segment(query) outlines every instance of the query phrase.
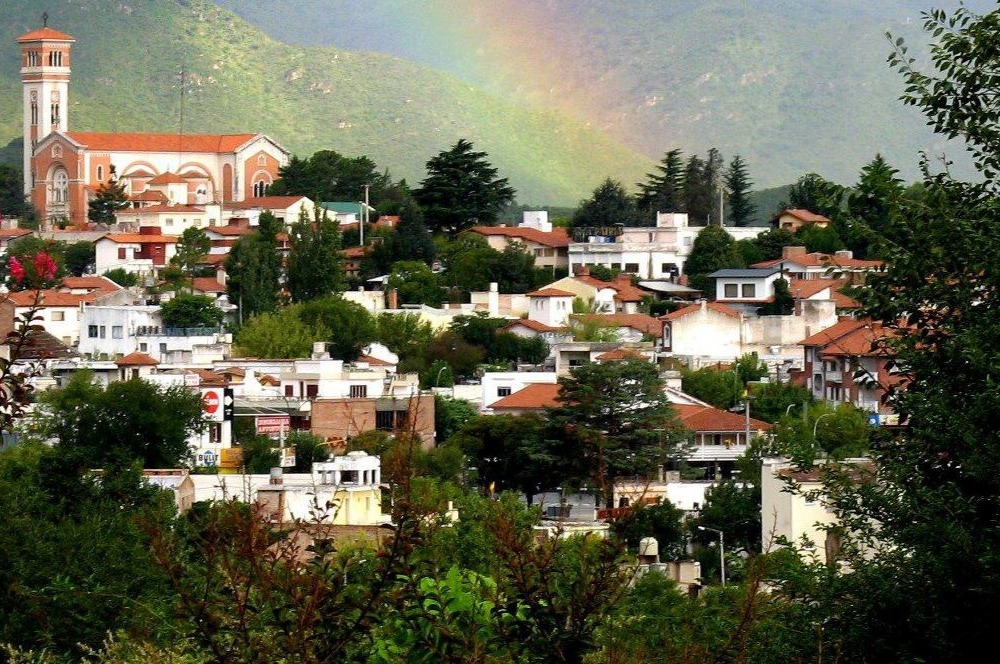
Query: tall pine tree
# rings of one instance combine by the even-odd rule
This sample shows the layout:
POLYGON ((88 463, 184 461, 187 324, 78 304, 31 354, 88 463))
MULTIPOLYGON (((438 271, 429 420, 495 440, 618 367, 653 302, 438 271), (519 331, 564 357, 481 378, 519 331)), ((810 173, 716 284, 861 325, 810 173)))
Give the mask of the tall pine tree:
POLYGON ((646 181, 638 184, 639 193, 636 198, 637 206, 643 216, 652 218, 658 212, 672 213, 677 212, 684 212, 686 208, 684 194, 684 181, 685 173, 681 150, 673 149, 666 153, 654 172, 646 174, 646 181))
POLYGON ((429 264, 433 261, 436 254, 436 249, 429 230, 424 222, 423 214, 420 208, 414 201, 410 200, 405 203, 400 213, 400 219, 392 238, 392 253, 394 257, 394 262, 419 260, 429 264))
POLYGON ((299 218, 290 233, 290 250, 287 269, 287 287, 293 302, 303 302, 322 297, 343 289, 343 275, 341 253, 341 238, 337 225, 328 218, 327 210, 316 205, 311 221, 305 210, 301 210, 299 218))
POLYGON ((241 321, 259 313, 276 311, 279 302, 281 267, 282 261, 278 245, 278 234, 281 230, 281 222, 271 213, 266 211, 261 214, 257 231, 240 239, 232 248, 225 262, 227 274, 227 293, 230 302, 238 306, 241 321))
POLYGON ((728 197, 729 213, 729 221, 736 226, 748 226, 756 213, 757 208, 750 198, 750 190, 753 184, 749 177, 746 164, 740 155, 734 155, 724 177, 724 183, 728 197))

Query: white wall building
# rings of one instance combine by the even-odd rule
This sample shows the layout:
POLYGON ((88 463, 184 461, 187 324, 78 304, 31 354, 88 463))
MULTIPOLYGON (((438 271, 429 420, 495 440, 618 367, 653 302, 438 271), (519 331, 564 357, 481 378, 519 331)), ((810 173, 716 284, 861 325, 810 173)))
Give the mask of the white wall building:
POLYGON ((538 384, 557 384, 558 375, 554 372, 485 372, 481 379, 481 391, 480 410, 487 410, 495 402, 521 390, 527 385, 538 384))

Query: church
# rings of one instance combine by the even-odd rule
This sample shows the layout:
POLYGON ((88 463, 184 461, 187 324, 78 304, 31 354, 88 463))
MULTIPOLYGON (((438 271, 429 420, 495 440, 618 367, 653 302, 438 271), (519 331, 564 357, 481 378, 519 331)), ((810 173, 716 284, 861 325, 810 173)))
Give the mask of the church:
POLYGON ((257 133, 220 135, 80 132, 69 130, 71 48, 76 39, 46 25, 41 28, 22 35, 17 39, 21 52, 21 76, 23 87, 24 191, 46 227, 60 226, 87 227, 88 202, 99 186, 114 177, 124 184, 134 208, 159 206, 243 203, 264 196, 288 158, 288 152, 267 136, 257 133))

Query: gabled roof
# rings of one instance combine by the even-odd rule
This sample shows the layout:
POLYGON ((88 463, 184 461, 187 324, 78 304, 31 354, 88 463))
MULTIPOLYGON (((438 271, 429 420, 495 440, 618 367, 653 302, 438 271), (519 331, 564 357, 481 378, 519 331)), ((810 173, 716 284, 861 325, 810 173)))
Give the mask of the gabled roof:
POLYGON ((76 355, 74 352, 53 335, 43 329, 34 329, 29 331, 25 340, 18 353, 18 360, 34 360, 68 358, 76 355))
MULTIPOLYGON (((695 303, 676 310, 659 318, 662 321, 674 321, 699 312, 702 310, 702 303, 695 303)), ((740 318, 740 313, 727 305, 716 302, 704 302, 704 308, 708 311, 712 311, 721 315, 738 319, 740 318)))
POLYGON ((631 314, 623 313, 601 314, 594 313, 590 314, 571 314, 571 318, 597 323, 603 327, 627 327, 645 334, 658 337, 662 334, 662 323, 656 319, 645 314, 637 313, 631 314))
POLYGON ((555 248, 569 247, 569 236, 564 228, 555 228, 551 231, 547 232, 532 228, 512 227, 476 226, 468 230, 486 236, 501 236, 517 240, 521 240, 555 248))
POLYGON ((877 260, 868 260, 851 258, 818 252, 804 254, 764 261, 753 265, 752 268, 769 268, 789 263, 806 267, 833 267, 867 269, 875 269, 884 266, 885 262, 877 260))
POLYGON ((362 355, 357 358, 357 362, 361 362, 366 363, 373 367, 387 367, 396 366, 395 364, 369 355, 362 355))
POLYGON ((225 293, 227 289, 225 285, 218 282, 218 280, 214 277, 193 277, 191 281, 193 289, 202 293, 225 293))
POLYGON ((185 213, 201 213, 205 211, 204 207, 193 205, 175 205, 158 204, 145 207, 122 210, 118 212, 124 216, 142 214, 168 214, 172 213, 176 214, 185 213))
MULTIPOLYGON (((38 306, 42 308, 53 307, 77 307, 83 303, 92 303, 96 298, 98 294, 93 292, 79 295, 63 292, 53 289, 41 290, 41 298, 38 306)), ((7 295, 7 300, 17 307, 29 307, 35 304, 36 291, 14 291, 7 295)))
MULTIPOLYGON (((710 406, 705 406, 682 404, 672 404, 684 426, 693 431, 700 433, 729 433, 744 432, 746 428, 746 419, 744 414, 730 412, 710 406)), ((769 430, 772 426, 771 424, 751 417, 750 426, 752 432, 760 430, 769 430)))
POLYGON ((224 205, 228 209, 238 209, 242 210, 249 209, 285 209, 294 205, 304 199, 309 200, 304 196, 267 196, 251 198, 238 202, 229 202, 224 205))
POLYGON ((521 326, 539 333, 550 332, 564 332, 566 328, 550 326, 535 320, 529 319, 518 319, 504 326, 502 329, 507 330, 516 326, 521 326))
POLYGON ((851 331, 847 333, 823 347, 821 354, 823 358, 846 356, 869 356, 882 354, 872 350, 875 340, 891 335, 891 332, 882 327, 880 323, 874 322, 851 331))
POLYGON ((168 200, 166 194, 161 191, 147 190, 140 193, 131 195, 130 200, 138 202, 147 202, 164 203, 168 200))
POLYGON ((864 326, 868 321, 849 319, 842 319, 832 326, 821 331, 799 342, 799 345, 806 346, 824 346, 864 326))
POLYGON ((61 287, 71 289, 85 289, 89 291, 95 291, 103 293, 110 293, 122 290, 121 286, 110 279, 102 276, 68 276, 63 278, 60 284, 61 287))
POLYGON ((128 178, 150 178, 155 177, 155 174, 151 172, 140 167, 135 170, 128 173, 122 176, 128 178))
POLYGON ((124 244, 165 243, 176 243, 178 240, 178 236, 172 235, 150 234, 130 233, 122 233, 118 234, 107 234, 98 239, 98 241, 107 240, 117 243, 124 244))
POLYGON ((187 184, 187 180, 177 174, 167 171, 154 177, 148 181, 147 185, 152 185, 187 184))
POLYGON ((197 368, 189 369, 199 376, 199 384, 203 387, 223 387, 227 385, 226 378, 222 375, 209 369, 197 368))
POLYGON ((70 35, 53 29, 46 26, 42 28, 34 30, 24 34, 17 38, 18 43, 47 40, 48 41, 56 41, 75 42, 75 38, 70 35))
POLYGON ((341 251, 341 252, 345 257, 355 259, 364 257, 366 251, 366 247, 350 247, 341 251))
POLYGON ((65 134, 72 140, 92 150, 119 152, 206 153, 232 153, 258 135, 250 133, 225 135, 208 134, 117 133, 74 132, 65 134))
POLYGON ((820 223, 829 222, 830 220, 824 216, 805 209, 791 208, 777 214, 774 218, 777 219, 782 216, 789 215, 807 223, 820 223))
POLYGON ((849 282, 845 279, 791 279, 789 283, 789 290, 796 299, 808 299, 830 288, 830 299, 834 301, 836 308, 842 309, 860 308, 860 303, 841 291, 849 282))
POLYGON ((705 276, 711 278, 737 278, 748 279, 765 278, 781 271, 779 267, 766 267, 741 268, 737 269, 731 268, 717 270, 705 276))
POLYGON ((208 254, 201 257, 198 261, 198 265, 207 265, 218 266, 225 262, 228 257, 228 253, 221 253, 217 254, 208 254))
POLYGON ((32 233, 29 229, 16 228, 14 229, 0 229, 0 239, 16 239, 32 233))
POLYGON ((528 293, 527 292, 527 297, 545 298, 560 297, 568 297, 573 298, 576 294, 566 291, 553 288, 545 288, 528 293))
POLYGON ((520 390, 493 403, 490 408, 494 410, 505 410, 509 409, 526 410, 534 409, 539 410, 549 407, 556 407, 560 405, 556 398, 561 388, 560 384, 529 384, 520 390))
POLYGON ((618 348, 601 354, 595 359, 600 362, 632 360, 638 360, 649 361, 649 357, 633 349, 627 348, 618 348))
POLYGON ((115 361, 115 364, 119 366, 155 366, 159 364, 159 362, 147 354, 140 352, 134 352, 115 361))
POLYGON ((236 237, 250 235, 254 230, 246 226, 227 225, 225 226, 215 226, 204 229, 206 233, 210 235, 214 233, 218 235, 227 237, 232 236, 236 237))

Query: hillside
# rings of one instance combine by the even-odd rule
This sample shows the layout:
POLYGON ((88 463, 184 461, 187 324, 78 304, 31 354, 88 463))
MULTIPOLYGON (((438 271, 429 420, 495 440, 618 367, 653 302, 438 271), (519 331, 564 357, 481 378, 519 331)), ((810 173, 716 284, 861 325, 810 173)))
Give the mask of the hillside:
MULTIPOLYGON (((673 146, 701 154, 714 145, 727 155, 743 154, 759 187, 785 184, 810 171, 844 183, 854 182, 860 167, 880 151, 909 178, 915 177, 920 149, 960 158, 963 151, 934 137, 917 111, 900 105, 901 78, 885 64, 890 47, 885 31, 904 37, 917 48, 928 40, 921 31, 920 9, 956 7, 958 0, 833 0, 822 3, 800 0, 671 0, 565 0, 557 3, 534 0, 465 0, 460 18, 449 0, 423 0, 403 4, 392 0, 340 0, 333 5, 326 0, 218 0, 285 41, 381 51, 431 66, 528 106, 549 108, 569 113, 655 159, 673 146)), ((971 8, 994 7, 988 0, 970 0, 971 8)))
MULTIPOLYGON (((76 36, 69 120, 71 129, 177 131, 181 126, 181 68, 185 70, 183 130, 189 132, 263 131, 294 152, 306 156, 318 149, 333 149, 348 155, 366 154, 397 177, 415 183, 422 179, 425 160, 464 137, 472 140, 513 183, 522 203, 575 204, 609 174, 628 183, 638 181, 651 164, 645 157, 556 110, 536 112, 473 88, 453 77, 390 56, 325 48, 302 48, 277 42, 229 12, 203 0, 152 0, 123 4, 113 0, 67 0, 49 9, 51 26, 76 36)), ((39 26, 41 7, 33 0, 5 1, 5 20, 0 27, 0 41, 6 45, 0 52, 0 146, 20 136, 21 103, 16 36, 39 26)))

